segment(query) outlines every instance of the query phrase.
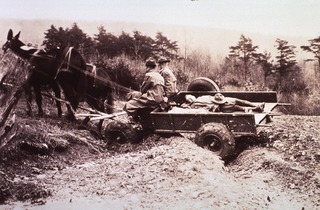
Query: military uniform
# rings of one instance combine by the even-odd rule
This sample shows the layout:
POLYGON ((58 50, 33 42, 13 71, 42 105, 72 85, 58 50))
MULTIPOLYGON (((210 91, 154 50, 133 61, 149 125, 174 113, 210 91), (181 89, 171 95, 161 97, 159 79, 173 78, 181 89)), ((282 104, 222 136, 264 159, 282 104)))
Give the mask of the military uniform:
POLYGON ((177 80, 171 69, 170 70, 167 66, 160 70, 160 73, 164 79, 164 85, 166 97, 170 98, 178 92, 176 82, 177 84, 177 80))
POLYGON ((177 87, 177 80, 175 76, 172 71, 167 65, 170 61, 169 59, 163 56, 161 56, 158 61, 159 64, 161 68, 160 70, 160 74, 163 76, 165 83, 165 96, 169 99, 173 97, 178 92, 177 87))
POLYGON ((162 105, 163 105, 164 97, 165 94, 164 89, 164 80, 163 78, 158 71, 154 68, 151 68, 146 74, 144 80, 141 86, 141 95, 139 94, 133 94, 134 96, 125 104, 124 109, 128 114, 134 117, 136 117, 138 109, 146 108, 150 108, 154 109, 162 105))

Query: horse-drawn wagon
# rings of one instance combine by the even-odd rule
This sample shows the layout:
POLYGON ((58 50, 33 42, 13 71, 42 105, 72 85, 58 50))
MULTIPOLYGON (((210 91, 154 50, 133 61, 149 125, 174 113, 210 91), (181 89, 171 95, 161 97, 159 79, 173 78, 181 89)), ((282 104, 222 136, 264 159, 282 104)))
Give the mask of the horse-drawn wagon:
MULTIPOLYGON (((214 95, 218 91, 183 91, 178 93, 174 100, 174 104, 169 111, 164 111, 160 109, 150 110, 141 110, 140 115, 140 121, 143 131, 148 130, 155 133, 169 133, 173 134, 182 133, 195 133, 195 143, 200 146, 208 149, 225 159, 232 155, 235 150, 235 138, 243 136, 250 136, 257 137, 264 127, 268 126, 267 124, 271 122, 270 118, 280 113, 272 112, 278 105, 287 105, 278 102, 276 92, 271 91, 265 92, 250 92, 246 91, 238 92, 219 92, 228 97, 233 97, 258 103, 265 102, 264 112, 253 112, 247 113, 238 111, 230 113, 216 112, 211 112, 207 110, 185 109, 179 106, 184 103, 186 94, 191 94, 197 97, 205 95, 214 95)), ((105 131, 106 136, 114 141, 125 142, 134 141, 137 136, 137 133, 131 124, 115 121, 107 124, 105 131)))
MULTIPOLYGON (((157 109, 155 110, 139 110, 140 114, 140 122, 143 131, 150 131, 156 133, 195 133, 195 143, 212 151, 223 158, 230 156, 235 151, 235 138, 242 136, 257 136, 260 132, 270 121, 270 117, 276 113, 271 112, 279 105, 283 105, 278 102, 276 92, 222 92, 224 96, 237 98, 250 101, 256 103, 265 102, 264 112, 260 113, 251 112, 253 113, 236 112, 228 113, 203 111, 188 109, 183 110, 179 105, 183 104, 185 99, 185 94, 191 94, 197 97, 205 95, 213 95, 220 91, 216 83, 207 78, 200 77, 192 81, 188 86, 187 91, 183 91, 177 94, 172 102, 175 104, 170 111, 157 109)), ((105 106, 104 101, 107 100, 109 107, 113 107, 113 98, 111 97, 114 84, 106 74, 99 74, 93 66, 86 64, 79 52, 72 48, 66 48, 62 50, 54 50, 53 54, 37 49, 26 49, 25 44, 19 40, 20 31, 15 37, 10 29, 8 33, 7 41, 2 48, 5 52, 9 48, 17 55, 23 59, 26 59, 32 66, 32 70, 26 81, 21 85, 19 91, 15 91, 20 95, 10 104, 16 104, 21 94, 23 87, 33 86, 35 91, 39 112, 42 116, 40 85, 52 85, 55 93, 59 117, 62 113, 60 105, 60 91, 58 86, 62 87, 67 102, 67 106, 70 114, 74 117, 74 112, 80 101, 85 101, 93 108, 97 110, 96 114, 81 115, 91 117, 91 120, 100 120, 99 129, 102 127, 102 119, 113 118, 125 112, 110 114, 103 113, 105 106), (78 87, 86 87, 86 91, 80 91, 78 87), (87 78, 85 85, 83 85, 84 78, 87 78)), ((135 123, 125 123, 115 120, 113 120, 105 126, 105 136, 109 141, 128 142, 136 140, 138 130, 132 125, 135 123)), ((7 119, 12 106, 10 105, 0 121, 0 127, 2 127, 7 119)), ((2 79, 0 84, 4 84, 2 79)))

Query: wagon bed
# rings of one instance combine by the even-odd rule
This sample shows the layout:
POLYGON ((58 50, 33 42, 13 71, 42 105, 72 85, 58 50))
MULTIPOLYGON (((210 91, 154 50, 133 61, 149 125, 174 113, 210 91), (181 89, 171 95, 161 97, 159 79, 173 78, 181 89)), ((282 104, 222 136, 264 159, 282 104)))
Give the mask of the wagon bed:
MULTIPOLYGON (((270 116, 277 114, 272 112, 279 104, 277 100, 276 92, 270 91, 266 92, 264 91, 252 92, 244 91, 242 92, 221 92, 224 96, 237 98, 250 101, 254 103, 258 103, 265 102, 264 112, 260 113, 256 112, 246 113, 238 111, 230 113, 214 112, 205 111, 205 110, 197 112, 191 109, 182 109, 175 112, 164 112, 158 109, 151 112, 151 119, 154 132, 161 133, 186 133, 195 132, 203 125, 209 123, 221 123, 227 127, 235 137, 246 135, 258 135, 264 127, 270 122, 270 116)), ((218 92, 212 91, 200 92, 194 91, 184 91, 179 93, 175 99, 175 101, 178 105, 183 103, 186 94, 190 94, 198 97, 204 95, 213 95, 218 92)))
MULTIPOLYGON (((259 104, 263 102, 266 104, 262 113, 256 112, 247 113, 238 111, 230 113, 216 112, 211 112, 205 109, 183 109, 182 105, 185 101, 185 95, 190 94, 196 97, 207 95, 214 95, 219 91, 182 91, 177 94, 173 100, 176 104, 168 111, 164 111, 159 109, 153 110, 142 109, 137 111, 140 118, 139 123, 142 127, 142 132, 147 131, 158 133, 195 133, 194 142, 199 146, 208 149, 225 160, 234 155, 236 147, 236 141, 235 137, 246 136, 257 136, 270 121, 271 116, 279 114, 272 111, 279 105, 287 105, 278 102, 276 92, 269 91, 247 92, 249 91, 237 92, 221 92, 224 96, 237 98, 259 104), (176 107, 179 110, 173 111, 176 107)), ((131 124, 122 123, 115 121, 108 124, 106 128, 106 136, 110 139, 114 139, 119 142, 127 142, 131 139, 137 139, 137 133, 131 124)))

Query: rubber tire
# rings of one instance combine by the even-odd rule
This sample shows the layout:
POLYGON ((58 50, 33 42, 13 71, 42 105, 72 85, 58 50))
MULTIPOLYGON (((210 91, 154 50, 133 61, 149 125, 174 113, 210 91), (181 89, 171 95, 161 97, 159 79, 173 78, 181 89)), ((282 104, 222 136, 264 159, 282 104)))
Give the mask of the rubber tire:
POLYGON ((105 128, 104 131, 105 137, 108 141, 109 139, 109 143, 114 143, 123 144, 137 141, 137 132, 133 127, 131 124, 125 123, 118 121, 113 121, 109 123, 108 123, 105 128))
POLYGON ((220 123, 208 123, 203 125, 197 130, 195 138, 195 142, 198 146, 209 149, 211 151, 215 154, 221 157, 221 159, 225 160, 229 157, 233 155, 235 151, 235 140, 232 134, 226 127, 226 126, 220 123), (211 144, 215 142, 215 146, 211 144))
POLYGON ((204 77, 199 77, 197 78, 196 78, 188 85, 187 90, 190 91, 220 91, 220 90, 217 84, 212 80, 208 78, 204 77))

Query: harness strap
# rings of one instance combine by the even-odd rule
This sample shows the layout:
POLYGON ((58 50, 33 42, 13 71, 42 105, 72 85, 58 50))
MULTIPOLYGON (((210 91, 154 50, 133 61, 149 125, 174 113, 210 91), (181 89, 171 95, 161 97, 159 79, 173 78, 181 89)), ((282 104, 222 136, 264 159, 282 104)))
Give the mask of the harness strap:
POLYGON ((62 66, 63 66, 64 62, 68 56, 67 63, 67 70, 69 70, 71 56, 71 52, 73 48, 74 47, 69 47, 68 51, 62 61, 59 68, 58 69, 56 74, 54 78, 55 79, 56 79, 61 70, 62 66))

